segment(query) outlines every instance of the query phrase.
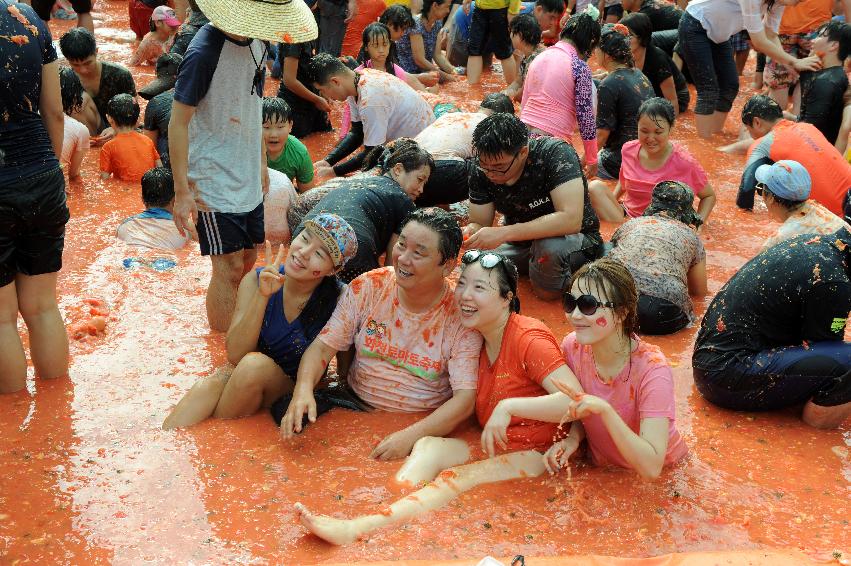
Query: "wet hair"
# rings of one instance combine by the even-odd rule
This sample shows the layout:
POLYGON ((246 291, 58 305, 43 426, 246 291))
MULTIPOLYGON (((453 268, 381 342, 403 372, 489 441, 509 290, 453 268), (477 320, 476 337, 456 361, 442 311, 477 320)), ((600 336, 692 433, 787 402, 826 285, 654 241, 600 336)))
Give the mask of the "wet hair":
POLYGON ((655 123, 657 127, 662 127, 662 121, 666 122, 669 128, 673 127, 675 120, 675 111, 673 106, 670 101, 662 97, 654 97, 644 101, 640 106, 638 111, 637 120, 644 116, 649 118, 655 123))
POLYGON ((560 39, 570 41, 576 48, 582 59, 587 60, 591 55, 599 43, 601 35, 601 27, 599 21, 586 12, 572 15, 560 33, 560 39))
POLYGON ((764 189, 764 193, 769 193, 773 201, 787 210, 787 211, 792 212, 802 207, 807 201, 806 199, 802 201, 797 201, 783 198, 778 196, 770 190, 770 188, 766 185, 764 189))
POLYGON ((156 22, 154 21, 152 17, 150 18, 149 19, 149 26, 150 32, 156 32, 156 22))
POLYGON ((536 46, 540 43, 542 34, 541 28, 536 18, 530 14, 521 14, 512 19, 509 25, 509 32, 512 34, 517 34, 523 42, 529 45, 536 46))
POLYGON ((432 172, 435 168, 435 163, 430 153, 420 147, 416 141, 410 138, 399 138, 388 143, 374 147, 367 155, 362 166, 362 170, 366 171, 378 166, 380 174, 386 174, 395 164, 401 164, 406 172, 413 171, 427 165, 432 172))
POLYGON ((288 122, 292 121, 291 109, 286 101, 278 97, 264 97, 262 104, 262 122, 274 122, 279 121, 288 122))
POLYGON ((638 317, 637 312, 638 294, 633 277, 625 265, 611 258, 605 257, 584 265, 573 274, 567 292, 578 282, 582 293, 588 293, 593 294, 592 286, 606 295, 605 297, 596 297, 601 301, 609 301, 614 303, 614 312, 623 318, 622 326, 624 335, 628 338, 638 332, 638 317))
POLYGON ((540 6, 544 12, 553 14, 560 14, 564 11, 565 7, 565 3, 561 0, 536 0, 535 5, 536 7, 540 6))
POLYGON ((783 117, 783 112, 778 103, 768 96, 763 94, 756 94, 746 101, 743 107, 741 119, 743 124, 747 126, 752 126, 754 118, 758 118, 772 122, 779 120, 783 117))
POLYGON ((423 0, 423 3, 421 13, 421 17, 427 18, 429 13, 432 6, 436 4, 441 5, 445 3, 451 2, 451 0, 423 0))
POLYGON ((142 200, 147 208, 164 208, 170 204, 175 197, 173 178, 171 170, 164 167, 156 167, 149 170, 143 175, 141 180, 142 194, 142 200))
MULTIPOLYGON (((509 291, 513 296, 508 305, 509 311, 516 313, 520 313, 520 301, 518 295, 518 270, 514 262, 508 257, 502 254, 496 252, 485 250, 478 250, 483 254, 490 254, 498 256, 501 258, 500 264, 496 265, 492 268, 486 268, 482 266, 485 270, 496 274, 496 281, 500 297, 504 298, 508 298, 509 291)), ((477 264, 481 265, 478 259, 468 264, 462 262, 461 271, 462 274, 470 265, 477 264)))
POLYGON ((416 222, 433 230, 438 236, 438 247, 441 258, 440 265, 445 264, 448 260, 457 258, 462 242, 462 234, 459 224, 452 214, 440 208, 435 207, 417 208, 402 221, 401 230, 410 222, 416 222))
POLYGON ((391 33, 388 26, 379 22, 373 22, 364 28, 362 35, 362 45, 357 58, 358 63, 365 64, 370 58, 368 51, 368 46, 370 42, 384 38, 388 43, 389 47, 384 70, 389 73, 395 74, 394 64, 398 62, 397 48, 395 43, 391 38, 391 33))
POLYGON ((599 48, 602 52, 616 62, 630 67, 634 67, 634 60, 630 48, 630 31, 624 24, 607 24, 602 27, 600 39, 599 48))
POLYGON ((60 49, 64 57, 70 61, 81 61, 95 54, 97 50, 96 40, 94 36, 88 29, 80 27, 76 27, 63 34, 60 40, 60 49))
POLYGON ((122 93, 114 96, 110 99, 107 105, 107 115, 111 117, 119 127, 133 127, 137 124, 140 113, 140 107, 130 94, 122 93))
POLYGON ((514 114, 515 110, 514 105, 510 98, 506 95, 502 93, 489 93, 481 102, 480 107, 486 109, 490 110, 496 113, 502 112, 503 113, 514 114))
POLYGON ((847 23, 831 20, 821 26, 816 30, 819 35, 825 35, 829 41, 836 42, 840 45, 837 53, 839 60, 844 61, 851 53, 851 27, 847 23))
POLYGON ((633 12, 622 18, 619 22, 627 27, 632 35, 636 37, 640 46, 644 48, 649 48, 652 44, 652 37, 653 27, 652 22, 646 14, 639 12, 633 12))
POLYGON ((59 71, 61 98, 64 113, 70 115, 81 111, 83 103, 83 96, 84 90, 79 78, 71 68, 66 66, 60 66, 59 71))
POLYGON ((496 157, 505 154, 515 154, 528 144, 529 138, 528 128, 519 118, 512 114, 502 113, 495 113, 482 120, 475 128, 473 134, 473 146, 477 154, 496 157))
POLYGON ((337 58, 330 54, 322 52, 314 56, 310 61, 308 68, 308 72, 312 82, 321 85, 326 85, 332 77, 345 73, 348 69, 344 63, 337 58))
POLYGON ((405 30, 414 27, 415 23, 410 9, 406 6, 400 4, 396 4, 386 8, 379 18, 379 22, 389 27, 393 27, 405 30))

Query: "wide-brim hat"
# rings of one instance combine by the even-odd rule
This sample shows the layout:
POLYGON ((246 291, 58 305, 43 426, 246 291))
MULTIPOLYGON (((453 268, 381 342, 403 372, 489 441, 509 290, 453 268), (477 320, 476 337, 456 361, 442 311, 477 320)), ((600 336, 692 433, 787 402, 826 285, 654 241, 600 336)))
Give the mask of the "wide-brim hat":
POLYGON ((223 31, 232 34, 260 40, 288 43, 302 43, 314 40, 318 37, 318 29, 313 13, 303 0, 196 0, 199 7, 214 26, 223 31))

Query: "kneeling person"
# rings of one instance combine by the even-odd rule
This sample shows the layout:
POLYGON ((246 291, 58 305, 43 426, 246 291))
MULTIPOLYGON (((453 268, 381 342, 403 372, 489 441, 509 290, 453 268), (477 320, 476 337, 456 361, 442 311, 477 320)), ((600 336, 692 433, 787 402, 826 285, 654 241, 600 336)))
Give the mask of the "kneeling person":
POLYGON ((347 380, 354 393, 371 406, 381 410, 400 412, 434 411, 420 421, 383 439, 370 456, 384 460, 403 458, 409 454, 415 442, 424 436, 445 436, 473 413, 481 335, 462 325, 459 309, 452 299, 452 288, 446 279, 455 267, 462 237, 457 222, 449 213, 440 209, 426 208, 414 211, 406 220, 392 253, 392 267, 376 269, 354 279, 342 296, 331 319, 306 352, 299 367, 293 398, 281 423, 281 436, 288 438, 301 431, 304 415, 313 423, 317 414, 314 390, 333 355, 355 345, 355 357, 347 380))
POLYGON ((544 137, 530 140, 527 126, 513 115, 497 113, 480 122, 474 131, 473 140, 477 166, 470 178, 470 222, 464 231, 469 237, 465 246, 494 249, 512 259, 522 272, 528 272, 534 293, 547 301, 559 298, 573 272, 587 262, 601 256, 602 244, 598 218, 589 200, 587 185, 577 153, 568 143, 554 138, 544 137), (505 215, 505 225, 492 227, 496 211, 505 215))
POLYGON ((851 304, 851 233, 843 228, 832 235, 802 235, 783 242, 758 255, 742 267, 719 292, 707 310, 697 337, 693 359, 694 377, 697 388, 708 401, 728 409, 749 411, 773 410, 805 404, 802 417, 807 424, 819 428, 836 428, 851 414, 851 344, 842 341, 851 304))

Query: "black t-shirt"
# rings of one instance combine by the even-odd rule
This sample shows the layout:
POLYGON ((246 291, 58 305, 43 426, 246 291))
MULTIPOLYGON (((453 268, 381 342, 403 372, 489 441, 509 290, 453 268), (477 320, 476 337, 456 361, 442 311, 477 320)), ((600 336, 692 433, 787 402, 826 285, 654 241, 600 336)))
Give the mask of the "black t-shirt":
POLYGON ((184 21, 178 29, 173 43, 169 53, 174 53, 183 56, 192 40, 200 28, 209 23, 209 19, 201 12, 192 10, 186 21, 184 21))
POLYGON ((48 27, 36 14, 30 6, 15 4, 0 0, 0 185, 31 177, 59 166, 49 135, 39 112, 43 66, 55 61, 57 56, 48 27), (16 6, 23 18, 32 24, 27 28, 8 11, 9 6, 16 6), (9 38, 23 38, 16 42, 9 38))
POLYGON ((154 97, 149 101, 144 114, 144 130, 158 131, 156 146, 162 160, 164 166, 168 167, 170 162, 168 152, 168 128, 174 95, 174 90, 170 89, 154 97))
MULTIPOLYGON (((310 219, 323 212, 333 213, 343 218, 351 225, 357 236, 359 251, 366 249, 378 254, 386 250, 392 236, 400 232, 402 222, 415 208, 413 201, 394 180, 387 176, 365 176, 348 179, 338 188, 325 195, 305 216, 304 220, 310 219)), ((295 237, 303 228, 303 220, 293 233, 295 237)))
POLYGON ((639 106, 646 100, 654 96, 653 88, 645 75, 636 68, 620 68, 608 74, 598 87, 597 128, 609 130, 609 135, 604 147, 608 150, 601 157, 604 168, 617 179, 621 164, 621 149, 626 142, 637 139, 637 119, 639 106))
POLYGON ((101 61, 101 76, 98 95, 92 98, 102 118, 102 124, 108 125, 106 114, 107 106, 110 99, 117 94, 129 94, 135 97, 136 93, 135 83, 130 71, 121 65, 105 61, 101 61))
POLYGON ((813 124, 819 129, 828 141, 832 144, 836 142, 841 124, 844 105, 843 98, 849 82, 842 65, 813 72, 806 72, 801 74, 802 95, 799 121, 813 124))
POLYGON ((523 172, 517 182, 511 186, 494 184, 478 168, 472 168, 470 179, 470 203, 482 205, 493 203, 497 211, 504 215, 506 225, 528 222, 556 211, 549 194, 559 185, 582 177, 584 206, 581 232, 587 236, 599 240, 599 220, 590 202, 586 181, 583 175, 580 160, 574 148, 563 140, 547 137, 529 140, 529 152, 523 172))
POLYGON ((773 246, 744 265, 717 294, 705 314, 697 337, 692 366, 703 371, 722 371, 735 360, 776 347, 799 346, 805 342, 839 341, 843 339, 846 320, 851 310, 851 282, 849 278, 849 256, 851 252, 851 234, 844 229, 826 236, 802 235, 773 246))
POLYGON ((671 57, 661 49, 655 45, 651 45, 646 50, 644 65, 642 71, 652 85, 655 95, 659 97, 664 97, 661 88, 661 84, 669 78, 673 77, 675 89, 678 94, 683 90, 687 90, 687 85, 685 79, 680 71, 676 67, 671 57))
MULTIPOLYGON (((296 79, 312 92, 318 94, 314 88, 308 70, 311 59, 317 52, 316 47, 316 40, 302 43, 281 43, 278 48, 282 50, 280 56, 282 63, 285 58, 298 58, 298 69, 296 75, 296 79)), ((279 89, 278 96, 286 101, 293 108, 301 110, 314 108, 313 103, 302 98, 287 89, 282 79, 279 89)))
POLYGON ((674 29, 678 29, 680 19, 683 13, 677 6, 672 3, 662 0, 644 0, 641 5, 639 12, 647 15, 651 21, 653 31, 660 31, 674 29))

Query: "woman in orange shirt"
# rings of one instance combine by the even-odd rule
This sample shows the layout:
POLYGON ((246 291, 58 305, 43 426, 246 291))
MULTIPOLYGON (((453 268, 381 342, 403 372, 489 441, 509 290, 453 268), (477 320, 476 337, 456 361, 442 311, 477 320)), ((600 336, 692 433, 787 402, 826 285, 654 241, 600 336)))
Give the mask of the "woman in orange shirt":
MULTIPOLYGON (((349 520, 337 519, 312 513, 301 503, 296 504, 296 513, 303 525, 316 535, 333 544, 346 544, 373 530, 408 519, 423 512, 441 507, 462 493, 481 484, 540 475, 546 470, 543 454, 556 440, 557 424, 513 417, 501 410, 491 418, 498 403, 504 399, 522 397, 538 397, 559 391, 556 381, 581 392, 579 381, 567 366, 556 338, 545 324, 533 318, 520 315, 517 294, 517 270, 511 260, 497 253, 470 249, 462 257, 462 270, 455 291, 455 300, 460 310, 463 325, 477 330, 483 335, 484 343, 480 356, 475 408, 477 419, 485 430, 482 435, 482 448, 490 458, 464 465, 471 457, 467 442, 460 439, 425 437, 416 442, 411 454, 395 477, 398 482, 410 486, 431 482, 425 487, 394 503, 382 512, 349 520), (508 452, 496 457, 497 448, 508 452)), ((561 412, 551 420, 558 421, 561 412)))

